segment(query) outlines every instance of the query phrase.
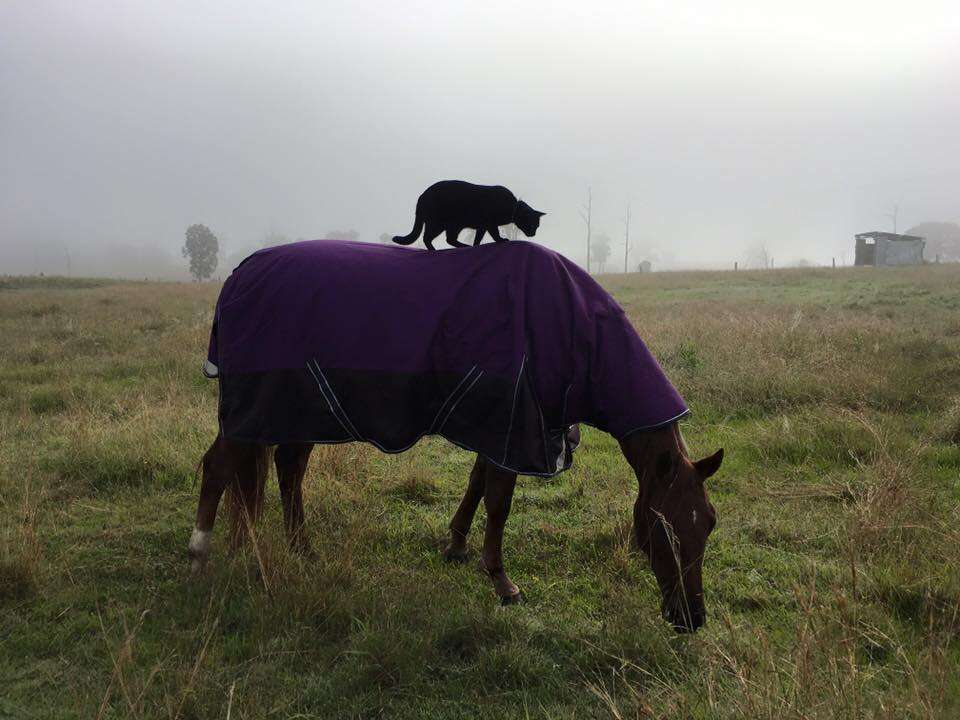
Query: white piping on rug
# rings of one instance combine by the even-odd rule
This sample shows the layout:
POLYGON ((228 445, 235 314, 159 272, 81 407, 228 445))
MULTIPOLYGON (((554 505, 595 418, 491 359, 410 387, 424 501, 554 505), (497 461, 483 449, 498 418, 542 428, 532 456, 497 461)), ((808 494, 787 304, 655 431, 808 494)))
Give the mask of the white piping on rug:
POLYGON ((310 360, 307 363, 307 368, 317 383, 319 389, 327 404, 330 413, 338 422, 347 434, 353 441, 358 439, 354 435, 335 411, 329 397, 327 395, 319 378, 310 365, 310 360))
POLYGON ((358 432, 347 414, 340 403, 331 385, 315 360, 314 359, 314 364, 323 381, 326 385, 329 391, 331 396, 339 409, 344 419, 349 426, 355 439, 362 441, 365 439, 358 432))
POLYGON ((635 432, 654 430, 664 427, 688 415, 691 411, 687 409, 674 417, 656 424, 636 427, 615 438, 615 439, 620 440, 635 432))
POLYGON ((435 432, 440 432, 460 402, 469 392, 484 373, 485 372, 481 370, 467 387, 454 404, 453 404, 440 425, 435 432))
POLYGON ((433 431, 440 416, 446 408, 447 404, 455 397, 460 388, 471 376, 476 369, 477 365, 474 365, 464 376, 458 384, 442 403, 433 421, 430 425, 428 430, 428 434, 433 431))

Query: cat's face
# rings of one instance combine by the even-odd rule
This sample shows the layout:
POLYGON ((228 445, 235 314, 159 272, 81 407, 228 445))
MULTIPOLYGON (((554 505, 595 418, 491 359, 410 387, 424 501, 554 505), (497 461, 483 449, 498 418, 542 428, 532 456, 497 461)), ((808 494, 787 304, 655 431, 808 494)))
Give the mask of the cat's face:
POLYGON ((540 219, 545 213, 535 210, 523 201, 519 201, 514 222, 519 229, 528 237, 533 237, 539 227, 540 219))

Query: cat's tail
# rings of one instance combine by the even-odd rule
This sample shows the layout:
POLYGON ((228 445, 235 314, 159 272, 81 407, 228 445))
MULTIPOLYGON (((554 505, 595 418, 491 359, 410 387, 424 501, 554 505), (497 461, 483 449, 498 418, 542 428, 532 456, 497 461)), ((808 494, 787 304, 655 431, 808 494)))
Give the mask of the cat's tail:
POLYGON ((423 229, 424 222, 421 213, 418 211, 415 216, 415 220, 414 227, 410 234, 403 236, 395 236, 392 238, 393 242, 403 245, 411 245, 419 238, 423 229))

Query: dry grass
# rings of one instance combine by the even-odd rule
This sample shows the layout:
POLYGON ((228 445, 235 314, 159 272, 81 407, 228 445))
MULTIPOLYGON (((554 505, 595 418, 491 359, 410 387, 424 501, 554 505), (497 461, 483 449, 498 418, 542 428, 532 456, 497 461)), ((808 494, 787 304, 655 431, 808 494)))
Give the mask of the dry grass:
POLYGON ((40 582, 41 565, 43 547, 37 533, 37 514, 40 502, 38 498, 32 496, 30 486, 26 485, 18 496, 19 506, 3 507, 4 512, 9 514, 8 521, 4 523, 0 537, 0 602, 7 600, 20 600, 28 598, 35 592, 40 582))
POLYGON ((955 396, 952 399, 939 424, 937 438, 942 441, 956 445, 960 445, 960 396, 955 396))
POLYGON ((656 582, 626 545, 633 481, 611 438, 587 431, 574 469, 557 480, 522 482, 507 531, 507 563, 530 602, 501 610, 479 573, 438 559, 446 529, 473 459, 442 441, 428 440, 400 457, 356 445, 316 447, 305 487, 311 557, 288 553, 282 533, 276 489, 270 484, 265 517, 240 555, 227 556, 225 526, 219 525, 209 575, 191 580, 184 553, 196 501, 195 466, 215 430, 216 388, 198 375, 216 289, 209 285, 121 284, 5 279, 0 288, 0 553, 0 717, 413 717, 940 718, 960 715, 960 579, 955 553, 960 541, 960 324, 960 267, 938 266, 892 272, 868 270, 658 274, 605 279, 695 410, 684 434, 698 455, 724 445, 728 457, 711 490, 720 518, 704 564, 710 623, 694 637, 678 637, 658 618, 656 582))

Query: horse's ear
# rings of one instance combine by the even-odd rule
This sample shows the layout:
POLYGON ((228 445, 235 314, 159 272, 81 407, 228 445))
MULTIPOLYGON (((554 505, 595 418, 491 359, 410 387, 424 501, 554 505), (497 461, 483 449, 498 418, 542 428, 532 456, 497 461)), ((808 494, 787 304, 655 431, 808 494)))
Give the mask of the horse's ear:
POLYGON ((668 451, 663 451, 657 458, 655 469, 656 477, 658 479, 666 477, 671 471, 673 464, 673 459, 671 453, 668 451))
POLYGON ((724 455, 724 451, 721 447, 717 452, 710 456, 695 462, 694 466, 703 481, 712 476, 719 468, 722 462, 724 455))

